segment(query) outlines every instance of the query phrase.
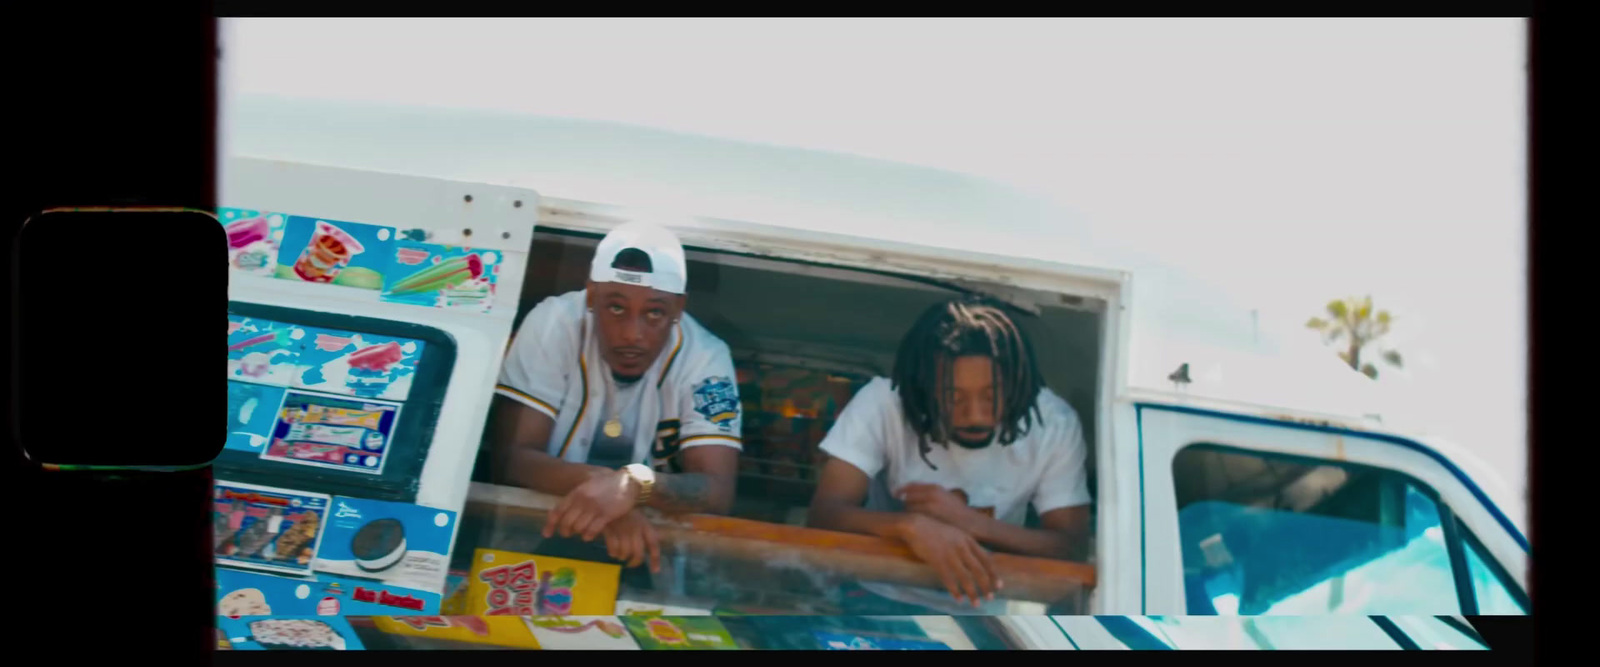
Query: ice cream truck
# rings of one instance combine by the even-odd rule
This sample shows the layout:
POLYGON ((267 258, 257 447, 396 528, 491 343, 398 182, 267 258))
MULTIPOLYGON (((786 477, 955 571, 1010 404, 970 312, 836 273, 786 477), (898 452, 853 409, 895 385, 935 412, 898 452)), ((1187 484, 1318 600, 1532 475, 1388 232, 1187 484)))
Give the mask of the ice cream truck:
MULTIPOLYGON (((976 252, 885 225, 848 235, 797 225, 683 215, 659 220, 682 238, 690 265, 688 310, 732 348, 745 415, 738 498, 731 516, 657 516, 668 564, 646 584, 617 583, 615 569, 579 570, 578 577, 612 577, 599 603, 606 610, 686 614, 836 613, 841 582, 874 581, 937 588, 937 577, 897 542, 806 528, 804 514, 821 460, 816 445, 851 394, 873 376, 888 374, 900 335, 923 307, 954 294, 979 291, 1018 307, 1047 383, 1078 412, 1091 447, 1092 547, 1085 563, 995 555, 1010 613, 1149 615, 1528 614, 1529 545, 1520 503, 1473 457, 1443 441, 1393 432, 1352 405, 1308 404, 1296 397, 1302 383, 1361 383, 1367 379, 1334 364, 1298 370, 1183 339, 1181 327, 1154 335, 1140 334, 1173 299, 1133 270, 1038 260, 1037 236, 975 228, 987 248, 1011 242, 1017 253, 976 252), (1177 370, 1226 363, 1232 386, 1252 386, 1259 394, 1219 392, 1177 370)), ((519 321, 542 298, 581 288, 596 242, 608 229, 652 213, 515 187, 267 158, 233 157, 225 162, 220 219, 230 238, 230 420, 236 429, 216 466, 220 614, 481 614, 479 569, 518 537, 537 532, 555 498, 493 483, 482 445, 498 371, 519 321)))

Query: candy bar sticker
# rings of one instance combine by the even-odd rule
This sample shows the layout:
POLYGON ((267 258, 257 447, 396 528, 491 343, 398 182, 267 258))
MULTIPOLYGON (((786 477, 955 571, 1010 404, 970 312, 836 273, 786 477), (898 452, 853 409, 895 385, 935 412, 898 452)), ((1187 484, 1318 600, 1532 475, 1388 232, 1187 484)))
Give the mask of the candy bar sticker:
POLYGON ((492 308, 501 258, 497 252, 462 247, 431 244, 402 240, 394 243, 393 261, 389 265, 389 273, 386 277, 383 300, 420 306, 458 309, 488 313, 492 308))
POLYGON ((214 484, 214 552, 218 563, 250 568, 300 574, 308 573, 318 547, 321 530, 327 518, 329 496, 219 481, 214 484))
POLYGON ((284 397, 268 446, 260 453, 262 459, 381 475, 387 457, 391 435, 401 409, 401 405, 290 391, 284 397), (343 422, 350 425, 333 425, 322 423, 330 420, 343 422))

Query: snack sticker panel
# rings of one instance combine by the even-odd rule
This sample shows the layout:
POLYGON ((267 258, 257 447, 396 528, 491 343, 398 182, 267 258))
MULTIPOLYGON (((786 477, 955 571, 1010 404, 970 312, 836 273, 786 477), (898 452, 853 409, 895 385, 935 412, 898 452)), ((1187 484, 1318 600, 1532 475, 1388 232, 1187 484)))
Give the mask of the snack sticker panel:
POLYGON ((639 646, 619 619, 606 616, 586 616, 582 617, 562 616, 536 616, 520 618, 544 650, 640 650, 639 646))
POLYGON ((232 269, 253 275, 272 276, 276 271, 280 248, 285 232, 288 216, 280 213, 231 208, 220 208, 218 212, 219 221, 224 225, 229 247, 229 262, 232 269))
POLYGON ((359 397, 402 401, 407 398, 424 346, 422 341, 324 329, 308 329, 305 344, 299 355, 292 385, 298 388, 359 397))
POLYGON ((422 614, 438 612, 439 596, 435 593, 389 586, 382 583, 320 574, 314 578, 294 577, 218 567, 216 571, 218 615, 235 618, 247 616, 312 616, 422 614))
POLYGON ((454 535, 456 512, 409 504, 361 499, 340 496, 335 498, 322 548, 313 566, 318 572, 361 579, 373 580, 400 587, 435 592, 434 603, 444 587, 451 543, 454 535))
POLYGON ((274 274, 279 278, 304 282, 325 283, 363 289, 381 290, 390 259, 390 250, 396 232, 392 227, 292 216, 288 218, 274 274))
POLYGON ((424 306, 467 310, 486 313, 491 310, 496 287, 500 258, 497 252, 457 246, 447 246, 400 240, 393 245, 393 255, 385 281, 385 291, 381 298, 386 301, 424 306))
POLYGON ((466 612, 470 614, 524 616, 609 615, 613 613, 617 599, 621 568, 616 565, 484 549, 475 551, 468 589, 466 612))
POLYGON ((268 446, 261 454, 262 459, 373 474, 381 474, 401 405, 289 391, 283 400, 268 446))
POLYGON ((230 314, 228 328, 228 378, 232 380, 286 387, 291 385, 298 363, 302 342, 308 335, 304 328, 288 324, 230 314))
POLYGON ((228 384, 228 400, 229 432, 225 447, 229 449, 259 454, 264 451, 264 446, 271 438, 287 390, 278 387, 231 381, 228 384))
POLYGON ((364 650, 363 646, 353 629, 344 618, 336 616, 281 617, 269 618, 245 618, 237 619, 222 617, 218 619, 218 628, 223 634, 223 641, 231 645, 231 650, 364 650))
POLYGON ((214 553, 218 564, 298 574, 310 574, 330 502, 330 496, 217 480, 213 489, 214 527, 214 553))
POLYGON ((440 614, 441 597, 438 592, 394 585, 384 582, 319 572, 315 577, 321 585, 323 597, 319 603, 318 613, 345 615, 372 616, 398 614, 440 614))
POLYGON ((247 571, 224 567, 215 567, 215 576, 217 591, 217 615, 232 618, 281 615, 296 616, 322 615, 318 608, 319 599, 316 595, 319 584, 312 579, 247 571))
POLYGON ((460 642, 524 649, 540 649, 541 645, 528 628, 521 618, 511 617, 459 616, 436 615, 432 616, 398 616, 373 618, 374 625, 382 632, 393 635, 421 637, 460 642))
POLYGON ((737 650, 740 648, 720 620, 713 616, 668 617, 664 616, 649 617, 627 616, 620 618, 644 650, 737 650))

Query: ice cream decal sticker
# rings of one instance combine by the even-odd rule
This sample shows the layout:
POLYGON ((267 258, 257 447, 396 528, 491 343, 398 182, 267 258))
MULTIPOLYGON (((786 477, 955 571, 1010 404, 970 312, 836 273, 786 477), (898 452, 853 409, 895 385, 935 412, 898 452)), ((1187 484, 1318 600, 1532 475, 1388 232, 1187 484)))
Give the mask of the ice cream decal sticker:
POLYGON ((285 279, 316 283, 325 283, 365 289, 381 290, 390 257, 389 250, 395 236, 394 230, 388 227, 292 216, 288 219, 277 261, 276 276, 285 279))
POLYGON ((228 325, 228 363, 229 379, 276 386, 290 386, 299 355, 302 340, 307 333, 304 329, 288 324, 230 315, 228 325))
POLYGON ((386 290, 382 297, 386 301, 433 307, 466 309, 477 312, 488 312, 492 306, 500 258, 497 252, 475 250, 467 247, 437 245, 401 240, 394 243, 394 253, 386 280, 386 290))
POLYGON ((228 208, 218 210, 218 217, 224 226, 229 246, 229 261, 232 268, 250 274, 270 276, 276 271, 280 243, 284 237, 287 218, 284 214, 270 212, 228 208))
POLYGON ((309 340, 299 356, 293 387, 368 398, 403 400, 407 397, 424 343, 414 340, 326 330, 311 330, 309 340))

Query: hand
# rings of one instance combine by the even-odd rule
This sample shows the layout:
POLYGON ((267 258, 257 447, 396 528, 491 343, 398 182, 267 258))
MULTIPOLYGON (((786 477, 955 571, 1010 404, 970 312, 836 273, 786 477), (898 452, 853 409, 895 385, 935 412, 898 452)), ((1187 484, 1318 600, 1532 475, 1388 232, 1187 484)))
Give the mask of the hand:
POLYGON ((603 532, 608 553, 612 558, 626 563, 628 567, 638 567, 648 558, 651 572, 659 572, 661 559, 658 535, 653 525, 637 510, 632 510, 606 526, 603 532))
POLYGON ((967 533, 961 529, 923 515, 911 514, 901 526, 901 537, 918 559, 931 566, 937 571, 946 588, 958 602, 970 602, 975 607, 980 606, 980 597, 992 601, 995 591, 1003 588, 1003 584, 995 574, 990 555, 967 533))
POLYGON ((595 475, 568 493, 549 515, 543 531, 544 536, 548 538, 558 533, 563 537, 579 536, 586 542, 595 540, 609 524, 634 509, 640 490, 637 483, 628 475, 619 471, 607 471, 595 475))
POLYGON ((952 491, 933 484, 914 483, 902 487, 897 496, 902 501, 909 512, 925 515, 945 523, 971 531, 972 523, 983 515, 970 507, 964 494, 959 491, 952 491))

